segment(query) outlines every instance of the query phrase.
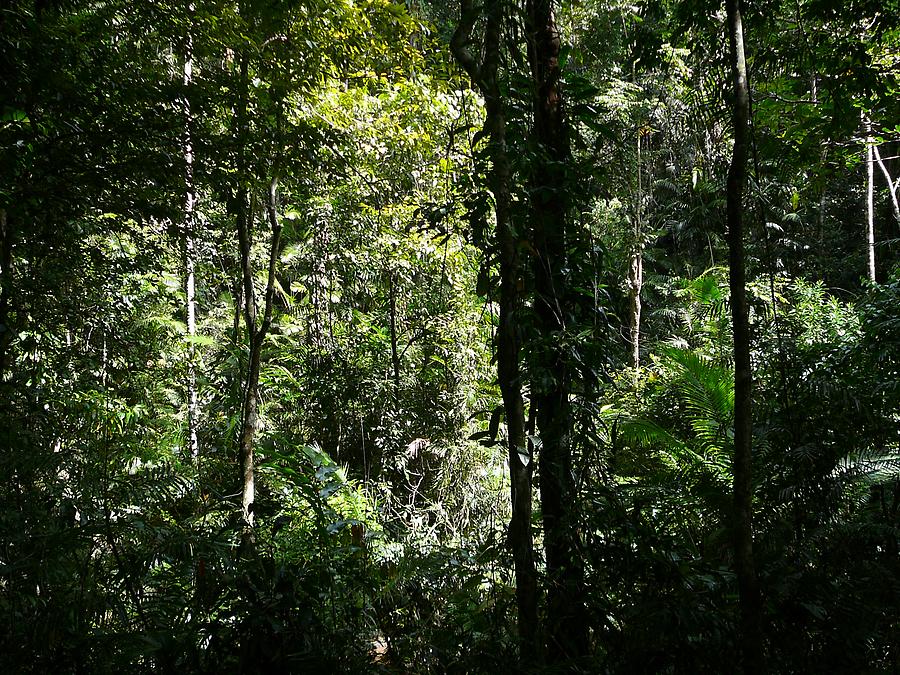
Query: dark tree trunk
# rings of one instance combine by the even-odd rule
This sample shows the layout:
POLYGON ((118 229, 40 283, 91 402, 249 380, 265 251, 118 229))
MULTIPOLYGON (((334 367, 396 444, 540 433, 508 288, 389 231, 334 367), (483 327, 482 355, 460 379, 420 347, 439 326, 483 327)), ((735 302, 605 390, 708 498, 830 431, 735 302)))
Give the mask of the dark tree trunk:
POLYGON ((513 224, 510 192, 511 170, 506 143, 506 124, 497 75, 504 4, 498 0, 489 1, 485 10, 487 17, 481 63, 477 62, 470 49, 472 30, 478 15, 470 0, 462 0, 460 22, 452 40, 453 54, 485 98, 486 116, 484 128, 488 135, 491 166, 488 179, 494 200, 500 268, 500 312, 497 339, 498 380, 504 404, 511 483, 512 514, 509 529, 509 542, 512 549, 515 569, 520 657, 523 668, 532 667, 539 655, 537 604, 538 600, 531 522, 532 508, 532 460, 526 439, 524 409, 519 361, 521 344, 515 318, 521 304, 519 287, 521 274, 519 255, 520 235, 513 224))
POLYGON ((735 378, 734 417, 734 511, 733 534, 736 575, 738 580, 741 619, 740 641, 744 673, 761 673, 764 669, 761 604, 760 592, 753 555, 752 512, 752 431, 751 408, 752 378, 750 354, 750 335, 745 285, 746 281, 743 239, 742 205, 750 140, 749 135, 750 112, 749 93, 739 0, 727 0, 727 8, 734 93, 734 150, 727 180, 727 220, 729 240, 730 291, 734 341, 735 378))
MULTIPOLYGON (((234 200, 234 213, 239 245, 243 308, 249 347, 247 374, 244 382, 239 447, 240 482, 242 499, 242 514, 245 524, 246 540, 252 542, 252 528, 253 522, 252 505, 255 494, 253 442, 257 420, 258 363, 254 366, 256 323, 257 306, 253 282, 251 257, 254 214, 252 200, 248 204, 249 194, 244 184, 239 184, 234 200)), ((237 167, 238 176, 245 177, 247 170, 247 160, 244 146, 247 135, 247 111, 249 86, 248 57, 242 53, 239 68, 239 93, 235 111, 235 123, 238 146, 237 167)), ((236 319, 235 328, 240 324, 236 319)))
POLYGON ((254 217, 252 205, 248 208, 246 194, 240 194, 237 218, 237 225, 241 262, 241 275, 243 281, 244 317, 248 338, 248 363, 244 389, 243 406, 239 447, 241 478, 242 510, 245 525, 251 529, 253 524, 253 503, 255 494, 254 471, 254 451, 253 444, 258 414, 258 387, 260 350, 256 346, 257 322, 257 307, 255 291, 253 285, 253 275, 251 257, 252 242, 250 238, 254 217))
MULTIPOLYGON (((510 216, 509 175, 509 161, 505 155, 498 164, 495 158, 494 192, 500 251, 500 304, 497 346, 498 377, 506 415, 508 452, 510 470, 512 514, 509 529, 509 540, 513 550, 517 589, 517 599, 521 645, 520 652, 524 662, 537 655, 537 590, 531 526, 532 504, 532 476, 533 464, 530 449, 526 439, 524 407, 519 363, 520 343, 516 317, 521 301, 519 294, 520 268, 518 238, 515 234, 510 216)), ((496 121, 503 127, 502 112, 498 111, 496 121)), ((498 135, 505 147, 504 132, 498 135)))
POLYGON ((12 341, 13 332, 10 323, 10 310, 13 279, 12 246, 13 234, 8 214, 5 209, 0 209, 0 382, 4 381, 7 370, 7 352, 12 341))
MULTIPOLYGON (((255 473, 254 439, 258 425, 259 385, 263 345, 272 321, 276 267, 280 252, 281 226, 277 216, 277 201, 278 179, 274 174, 270 181, 265 208, 271 232, 270 250, 262 320, 258 321, 257 300, 253 281, 252 250, 255 215, 255 200, 243 183, 238 189, 234 208, 240 255, 244 317, 248 338, 248 363, 244 386, 243 407, 239 442, 242 506, 242 513, 245 525, 245 542, 253 543, 252 527, 254 523, 255 473)), ((247 111, 249 84, 248 59, 245 53, 240 60, 239 95, 234 117, 238 138, 238 175, 243 181, 247 180, 248 168, 245 146, 247 135, 247 111)))
POLYGON ((399 400, 401 386, 400 365, 400 357, 398 345, 397 320, 395 277, 393 272, 389 272, 389 320, 391 351, 392 371, 394 386, 394 395, 399 400))
POLYGON ((527 38, 534 90, 534 135, 540 153, 533 167, 531 208, 532 212, 535 285, 535 308, 539 333, 546 343, 538 349, 532 403, 537 408, 536 419, 541 439, 540 464, 540 485, 548 579, 547 637, 549 662, 556 664, 584 657, 588 651, 588 638, 583 599, 583 572, 578 549, 578 538, 571 507, 575 497, 571 450, 572 415, 570 402, 571 370, 564 345, 569 310, 566 295, 566 201, 564 168, 569 159, 569 146, 559 84, 560 37, 550 0, 528 0, 527 5, 527 38))
POLYGON ((266 209, 271 232, 271 239, 263 317, 258 327, 257 304, 253 281, 253 273, 251 259, 251 236, 253 221, 252 209, 243 216, 238 216, 238 233, 241 252, 241 263, 244 286, 244 317, 247 328, 249 349, 247 373, 244 391, 244 406, 240 440, 242 511, 246 526, 252 528, 254 521, 253 504, 255 497, 255 476, 254 438, 258 425, 259 383, 263 343, 271 325, 273 311, 275 272, 280 250, 281 227, 277 217, 276 205, 277 199, 277 179, 273 178, 270 184, 266 209))

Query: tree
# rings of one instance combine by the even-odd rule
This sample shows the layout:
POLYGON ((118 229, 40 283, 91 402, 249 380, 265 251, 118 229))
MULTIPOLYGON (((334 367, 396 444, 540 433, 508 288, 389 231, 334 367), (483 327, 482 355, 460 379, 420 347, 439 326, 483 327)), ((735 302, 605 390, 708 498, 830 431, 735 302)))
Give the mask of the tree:
POLYGON ((244 392, 243 411, 240 436, 241 498, 243 518, 249 529, 254 525, 255 479, 255 464, 254 441, 258 425, 259 385, 263 346, 272 322, 274 301, 276 269, 280 251, 281 225, 277 213, 277 198, 278 178, 273 176, 270 180, 265 211, 271 233, 269 249, 267 281, 265 286, 263 312, 260 321, 251 257, 254 212, 254 197, 250 197, 249 206, 239 205, 237 224, 241 251, 241 265, 243 280, 244 318, 248 336, 249 350, 244 392))
POLYGON ((643 243, 644 233, 642 224, 643 218, 643 199, 641 145, 643 133, 643 129, 639 129, 637 134, 636 153, 636 187, 633 232, 634 241, 632 245, 633 249, 630 255, 628 285, 629 283, 629 296, 631 305, 629 338, 632 354, 632 365, 635 371, 635 378, 639 378, 640 355, 641 313, 642 309, 641 296, 644 275, 643 270, 643 243))
POLYGON ((0 211, 0 264, 2 268, 0 272, 0 326, 2 326, 0 334, 0 382, 4 381, 7 368, 7 353, 13 337, 12 328, 10 324, 10 309, 13 279, 12 258, 13 232, 8 220, 7 210, 3 207, 0 211))
POLYGON ((871 122, 863 117, 863 126, 865 134, 865 143, 864 161, 866 169, 866 247, 867 275, 869 280, 874 283, 876 279, 875 252, 876 245, 874 223, 875 218, 874 199, 874 152, 875 144, 872 135, 871 122))
POLYGON ((752 401, 752 368, 750 354, 749 312, 746 296, 746 273, 743 238, 743 201, 750 144, 750 101, 743 31, 739 0, 726 0, 733 95, 734 149, 726 187, 729 252, 729 277, 735 366, 734 409, 734 456, 733 461, 734 509, 733 534, 735 565, 739 588, 741 613, 740 636, 744 673, 764 673, 764 661, 762 627, 762 608, 753 551, 752 401))
POLYGON ((548 661, 555 664, 579 660, 588 653, 588 635, 582 596, 583 573, 577 532, 572 519, 572 503, 575 493, 572 471, 572 415, 570 398, 573 374, 570 362, 570 351, 574 349, 567 272, 567 226, 566 169, 570 161, 569 139, 562 101, 560 56, 561 42, 552 0, 529 0, 526 4, 526 32, 532 89, 533 134, 537 148, 530 175, 533 264, 535 291, 534 308, 539 345, 536 361, 532 366, 532 404, 541 441, 540 460, 540 488, 548 580, 548 604, 547 623, 548 661))
MULTIPOLYGON (((186 320, 188 345, 188 440, 189 454, 195 461, 199 461, 198 421, 199 411, 196 370, 197 365, 196 338, 196 256, 195 245, 198 194, 194 178, 194 157, 192 133, 193 122, 190 102, 191 88, 193 84, 193 41, 189 26, 184 39, 183 58, 183 75, 182 82, 184 89, 182 97, 183 129, 182 151, 184 166, 184 210, 183 217, 185 280, 186 320)), ((188 6, 189 19, 193 11, 193 5, 188 6)))
POLYGON ((513 221, 511 198, 511 167, 507 149, 505 105, 498 76, 503 23, 507 8, 503 0, 491 0, 486 7, 486 20, 480 62, 471 51, 473 29, 479 15, 470 0, 463 0, 460 5, 460 20, 451 42, 455 57, 485 98, 485 117, 484 130, 488 136, 488 158, 490 162, 488 185, 493 194, 500 269, 500 312, 497 336, 497 370, 506 419, 512 513, 509 528, 509 541, 513 551, 516 580, 520 657, 523 664, 531 663, 538 651, 538 600, 531 526, 532 504, 532 458, 526 436, 520 365, 520 334, 517 318, 521 309, 520 286, 522 282, 520 250, 524 232, 513 221))

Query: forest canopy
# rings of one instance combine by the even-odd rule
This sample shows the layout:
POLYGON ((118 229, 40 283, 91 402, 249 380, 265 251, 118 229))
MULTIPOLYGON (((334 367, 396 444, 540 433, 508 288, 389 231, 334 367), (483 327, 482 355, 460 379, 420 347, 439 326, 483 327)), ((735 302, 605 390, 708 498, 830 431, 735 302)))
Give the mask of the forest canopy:
POLYGON ((16 673, 800 673, 897 673, 900 665, 900 10, 899 0, 680 0, 193 0, 9 0, 0 10, 0 469, 0 660, 16 673))

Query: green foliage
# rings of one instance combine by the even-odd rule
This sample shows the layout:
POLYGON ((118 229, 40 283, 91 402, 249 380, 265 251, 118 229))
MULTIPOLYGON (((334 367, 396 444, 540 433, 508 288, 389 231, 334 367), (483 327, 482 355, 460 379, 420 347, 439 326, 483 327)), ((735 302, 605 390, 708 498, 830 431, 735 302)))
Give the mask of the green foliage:
MULTIPOLYGON (((429 2, 29 2, 17 0, 0 9, 0 469, 0 650, 10 672, 481 672, 540 671, 540 662, 517 664, 516 598, 508 540, 509 482, 494 350, 500 296, 489 148, 479 133, 485 105, 451 65, 447 45, 458 18, 455 3, 429 2), (262 346, 253 536, 240 523, 238 442, 249 353, 235 222, 245 193, 255 295, 265 294, 270 241, 264 193, 273 175, 279 182, 272 324, 262 346), (196 277, 197 330, 190 335, 185 280, 189 255, 196 277), (200 456, 191 457, 188 419, 195 392, 200 456), (185 227, 186 192, 196 191, 194 222, 185 227)), ((723 193, 731 147, 725 44, 718 10, 700 2, 584 2, 560 4, 561 88, 573 152, 560 165, 568 222, 565 330, 541 335, 535 316, 530 200, 545 184, 532 129, 534 91, 527 63, 522 3, 505 3, 499 82, 511 161, 512 222, 523 272, 516 288, 528 300, 514 318, 523 349, 521 377, 536 388, 558 374, 534 365, 552 348, 572 364, 573 522, 586 575, 584 594, 593 647, 586 670, 611 673, 732 672, 739 613, 730 539, 733 381, 723 193), (628 268, 636 251, 644 257, 642 369, 627 368, 628 268)), ((744 4, 754 112, 753 167, 745 201, 754 375, 755 548, 765 603, 766 641, 771 672, 895 672, 900 624, 900 283, 890 193, 878 167, 873 192, 878 284, 862 282, 866 190, 859 119, 868 118, 888 172, 897 181, 897 2, 801 0, 744 4)), ((534 517, 539 592, 547 590, 540 511, 534 517)), ((529 439, 540 462, 541 438, 529 427, 529 439)))
MULTIPOLYGON (((881 592, 896 597, 897 490, 900 485, 900 435, 896 387, 878 383, 891 381, 898 341, 894 337, 896 284, 872 287, 855 304, 841 303, 818 286, 797 281, 777 286, 777 311, 761 311, 758 320, 755 414, 757 549, 767 606, 771 664, 781 673, 809 667, 852 669, 852 664, 865 662, 885 670, 896 656, 889 646, 898 617, 882 603, 881 592), (761 349, 777 345, 774 357, 764 362, 761 349), (875 579, 885 579, 885 586, 874 592, 875 579)), ((596 538, 590 566, 598 586, 609 590, 595 600, 610 616, 605 639, 613 669, 646 672, 727 668, 691 645, 717 645, 716 652, 732 649, 735 590, 730 570, 730 453, 734 385, 728 362, 716 363, 709 355, 719 351, 709 343, 729 338, 715 330, 696 334, 693 350, 660 346, 637 391, 624 394, 602 412, 612 433, 609 469, 616 485, 599 483, 587 491, 591 501, 581 516, 596 538), (647 651, 648 635, 665 635, 658 649, 647 651)), ((684 284, 693 316, 722 294, 706 277, 684 284)))

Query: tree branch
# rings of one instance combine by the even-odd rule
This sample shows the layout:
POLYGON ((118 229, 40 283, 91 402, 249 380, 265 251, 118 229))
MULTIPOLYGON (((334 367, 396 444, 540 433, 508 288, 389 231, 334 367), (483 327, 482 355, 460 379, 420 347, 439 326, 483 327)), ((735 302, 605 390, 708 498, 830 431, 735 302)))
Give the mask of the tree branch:
POLYGON ((900 203, 898 203, 898 197, 897 192, 900 187, 900 176, 895 183, 890 175, 880 154, 877 144, 873 144, 873 149, 875 158, 886 180, 891 198, 893 211, 896 220, 900 225, 900 203))
POLYGON ((251 339, 256 329, 257 310, 251 263, 251 253, 252 245, 251 234, 254 218, 254 201, 251 197, 249 210, 246 203, 246 194, 242 189, 239 197, 242 203, 238 206, 237 225, 238 235, 241 258, 241 268, 244 290, 244 313, 249 335, 251 339))
POLYGON ((451 39, 451 50, 458 63, 462 66, 474 84, 484 93, 484 84, 481 79, 481 67, 476 58, 470 50, 472 30, 479 13, 477 9, 473 8, 471 0, 460 0, 460 21, 451 39))
POLYGON ((273 306, 276 267, 280 249, 281 225, 278 220, 276 204, 278 177, 273 177, 270 182, 266 209, 269 222, 272 232, 271 247, 269 259, 268 276, 265 295, 264 318, 258 331, 261 340, 271 325, 273 306))

